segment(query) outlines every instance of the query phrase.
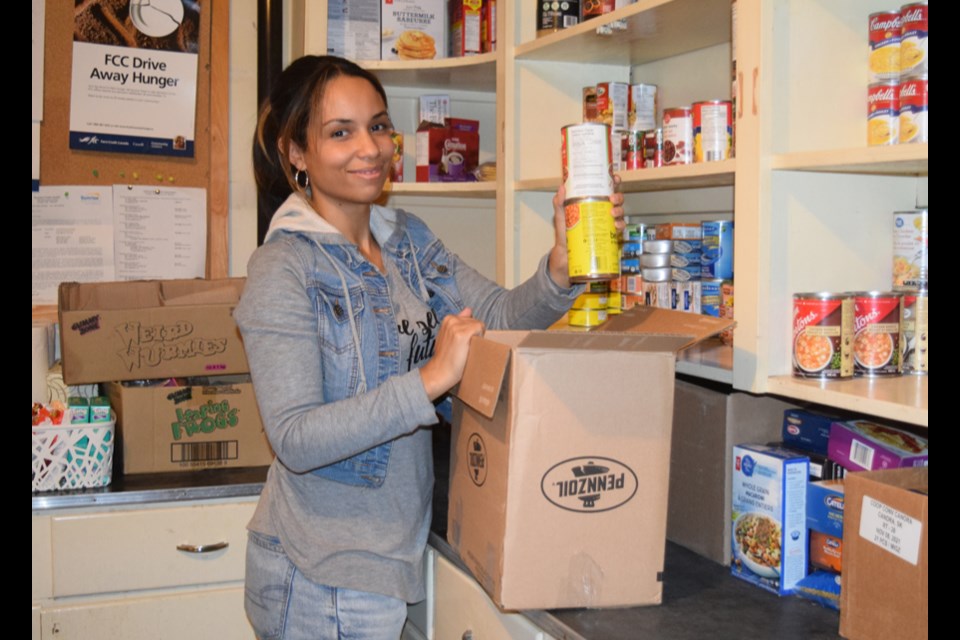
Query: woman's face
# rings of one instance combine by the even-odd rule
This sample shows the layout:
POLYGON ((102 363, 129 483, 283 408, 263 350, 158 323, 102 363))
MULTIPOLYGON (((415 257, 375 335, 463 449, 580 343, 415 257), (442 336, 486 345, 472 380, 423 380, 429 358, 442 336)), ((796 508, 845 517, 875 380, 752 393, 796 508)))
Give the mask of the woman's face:
POLYGON ((388 175, 393 152, 392 125, 383 100, 374 87, 365 79, 342 75, 329 82, 325 88, 319 111, 312 114, 307 133, 307 150, 302 150, 294 144, 290 153, 292 163, 300 169, 305 169, 310 179, 312 199, 319 212, 328 205, 342 209, 351 205, 370 205, 380 194, 388 175))

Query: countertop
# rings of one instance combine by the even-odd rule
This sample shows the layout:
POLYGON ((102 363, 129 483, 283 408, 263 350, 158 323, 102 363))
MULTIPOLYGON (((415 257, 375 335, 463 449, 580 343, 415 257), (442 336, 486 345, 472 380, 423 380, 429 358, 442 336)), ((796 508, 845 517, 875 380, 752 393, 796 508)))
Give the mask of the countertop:
MULTIPOLYGON (((798 597, 778 597, 731 576, 728 569, 675 544, 667 542, 664 577, 664 599, 662 605, 612 609, 579 609, 521 612, 533 623, 558 640, 634 640, 638 638, 672 640, 743 637, 816 640, 838 637, 839 613, 798 597)), ((116 474, 110 486, 98 489, 33 494, 33 508, 35 512, 53 509, 259 495, 266 476, 267 467, 124 476, 116 474)), ((429 542, 441 554, 465 570, 464 566, 445 538, 447 511, 446 489, 448 441, 442 435, 435 439, 436 448, 435 463, 437 478, 434 500, 434 520, 429 542)))

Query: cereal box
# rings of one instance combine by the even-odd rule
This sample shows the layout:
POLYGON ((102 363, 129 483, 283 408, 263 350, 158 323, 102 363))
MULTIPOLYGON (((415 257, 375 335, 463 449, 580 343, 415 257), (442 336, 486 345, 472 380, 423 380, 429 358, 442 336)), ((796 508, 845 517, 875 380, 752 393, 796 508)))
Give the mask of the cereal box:
POLYGON ((737 445, 733 451, 732 498, 732 529, 733 559, 730 570, 733 575, 779 595, 792 594, 797 583, 807 574, 808 556, 808 533, 806 519, 807 486, 809 473, 809 459, 790 451, 767 445, 737 445))

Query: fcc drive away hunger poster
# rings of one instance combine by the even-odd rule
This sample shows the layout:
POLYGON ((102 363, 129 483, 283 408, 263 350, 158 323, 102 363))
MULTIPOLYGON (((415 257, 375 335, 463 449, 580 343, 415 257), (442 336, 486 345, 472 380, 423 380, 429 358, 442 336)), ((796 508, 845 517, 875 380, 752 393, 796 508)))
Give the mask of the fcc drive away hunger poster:
POLYGON ((194 157, 196 102, 200 24, 200 2, 192 0, 101 0, 78 4, 75 15, 70 120, 70 149, 194 157))

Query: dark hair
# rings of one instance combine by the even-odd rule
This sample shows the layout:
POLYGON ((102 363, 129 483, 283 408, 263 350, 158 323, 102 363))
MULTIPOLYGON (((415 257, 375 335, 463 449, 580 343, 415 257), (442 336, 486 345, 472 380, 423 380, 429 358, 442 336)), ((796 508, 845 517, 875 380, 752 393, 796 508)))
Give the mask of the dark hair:
POLYGON ((294 178, 294 170, 288 161, 290 144, 294 143, 304 150, 308 148, 308 130, 311 117, 322 102, 324 90, 331 80, 343 76, 363 78, 370 83, 387 104, 387 96, 379 80, 371 72, 348 60, 334 56, 320 56, 308 55, 295 60, 279 76, 269 96, 260 107, 257 127, 253 143, 253 157, 254 173, 263 215, 272 216, 277 207, 297 188, 294 178))

